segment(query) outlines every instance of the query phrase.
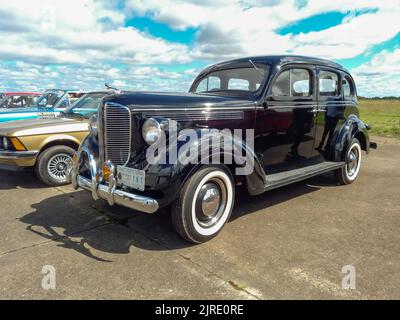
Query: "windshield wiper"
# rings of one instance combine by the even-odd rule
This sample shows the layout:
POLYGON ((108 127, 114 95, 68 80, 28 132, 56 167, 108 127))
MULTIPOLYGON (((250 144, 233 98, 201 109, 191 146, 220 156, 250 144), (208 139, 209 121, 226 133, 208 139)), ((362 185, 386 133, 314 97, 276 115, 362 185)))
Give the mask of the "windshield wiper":
POLYGON ((256 71, 260 73, 263 77, 265 76, 265 72, 257 67, 250 58, 248 61, 249 61, 252 66, 253 66, 256 71))

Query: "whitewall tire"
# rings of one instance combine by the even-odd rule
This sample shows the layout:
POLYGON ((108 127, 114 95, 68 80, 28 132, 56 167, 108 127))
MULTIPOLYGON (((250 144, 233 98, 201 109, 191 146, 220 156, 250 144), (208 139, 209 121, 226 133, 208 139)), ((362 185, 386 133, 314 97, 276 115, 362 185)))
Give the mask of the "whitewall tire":
POLYGON ((180 193, 178 198, 172 207, 172 220, 175 228, 180 235, 185 239, 194 243, 200 243, 208 241, 218 234, 229 219, 231 214, 234 202, 234 185, 232 176, 229 170, 223 166, 205 166, 200 169, 187 180, 180 193))
POLYGON ((349 147, 346 153, 345 160, 345 166, 339 170, 335 171, 335 176, 338 183, 345 185, 350 184, 356 180, 359 174, 361 166, 362 154, 362 150, 361 145, 358 139, 354 138, 349 145, 349 147))

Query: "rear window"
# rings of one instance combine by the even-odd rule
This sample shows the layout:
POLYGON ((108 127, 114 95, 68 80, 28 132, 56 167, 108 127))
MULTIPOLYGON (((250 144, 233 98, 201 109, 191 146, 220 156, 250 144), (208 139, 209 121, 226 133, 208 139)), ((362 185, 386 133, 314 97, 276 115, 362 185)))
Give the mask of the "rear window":
POLYGON ((345 78, 343 80, 343 85, 342 83, 344 97, 350 98, 354 96, 354 85, 351 79, 347 76, 345 76, 345 78))

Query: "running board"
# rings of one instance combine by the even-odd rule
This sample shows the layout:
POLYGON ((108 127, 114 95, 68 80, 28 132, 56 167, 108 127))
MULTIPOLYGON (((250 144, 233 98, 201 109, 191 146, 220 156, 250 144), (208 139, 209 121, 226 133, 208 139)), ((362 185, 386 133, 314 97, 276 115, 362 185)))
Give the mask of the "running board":
POLYGON ((290 184, 304 180, 312 177, 318 175, 334 170, 339 169, 345 166, 345 162, 330 162, 327 161, 315 164, 304 167, 276 173, 268 175, 266 175, 267 185, 266 183, 265 191, 270 190, 284 186, 290 184))

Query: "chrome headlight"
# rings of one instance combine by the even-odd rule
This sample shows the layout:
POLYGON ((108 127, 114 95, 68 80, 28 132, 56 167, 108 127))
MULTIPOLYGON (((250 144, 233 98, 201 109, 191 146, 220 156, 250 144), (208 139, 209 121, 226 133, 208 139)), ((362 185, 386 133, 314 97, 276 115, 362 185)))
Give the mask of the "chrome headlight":
POLYGON ((160 139, 162 135, 162 131, 163 131, 160 124, 157 120, 153 118, 148 118, 144 123, 142 129, 142 136, 146 143, 150 145, 155 143, 160 139))
POLYGON ((89 129, 92 135, 97 136, 98 132, 98 122, 97 115, 93 115, 90 117, 89 124, 89 129))

